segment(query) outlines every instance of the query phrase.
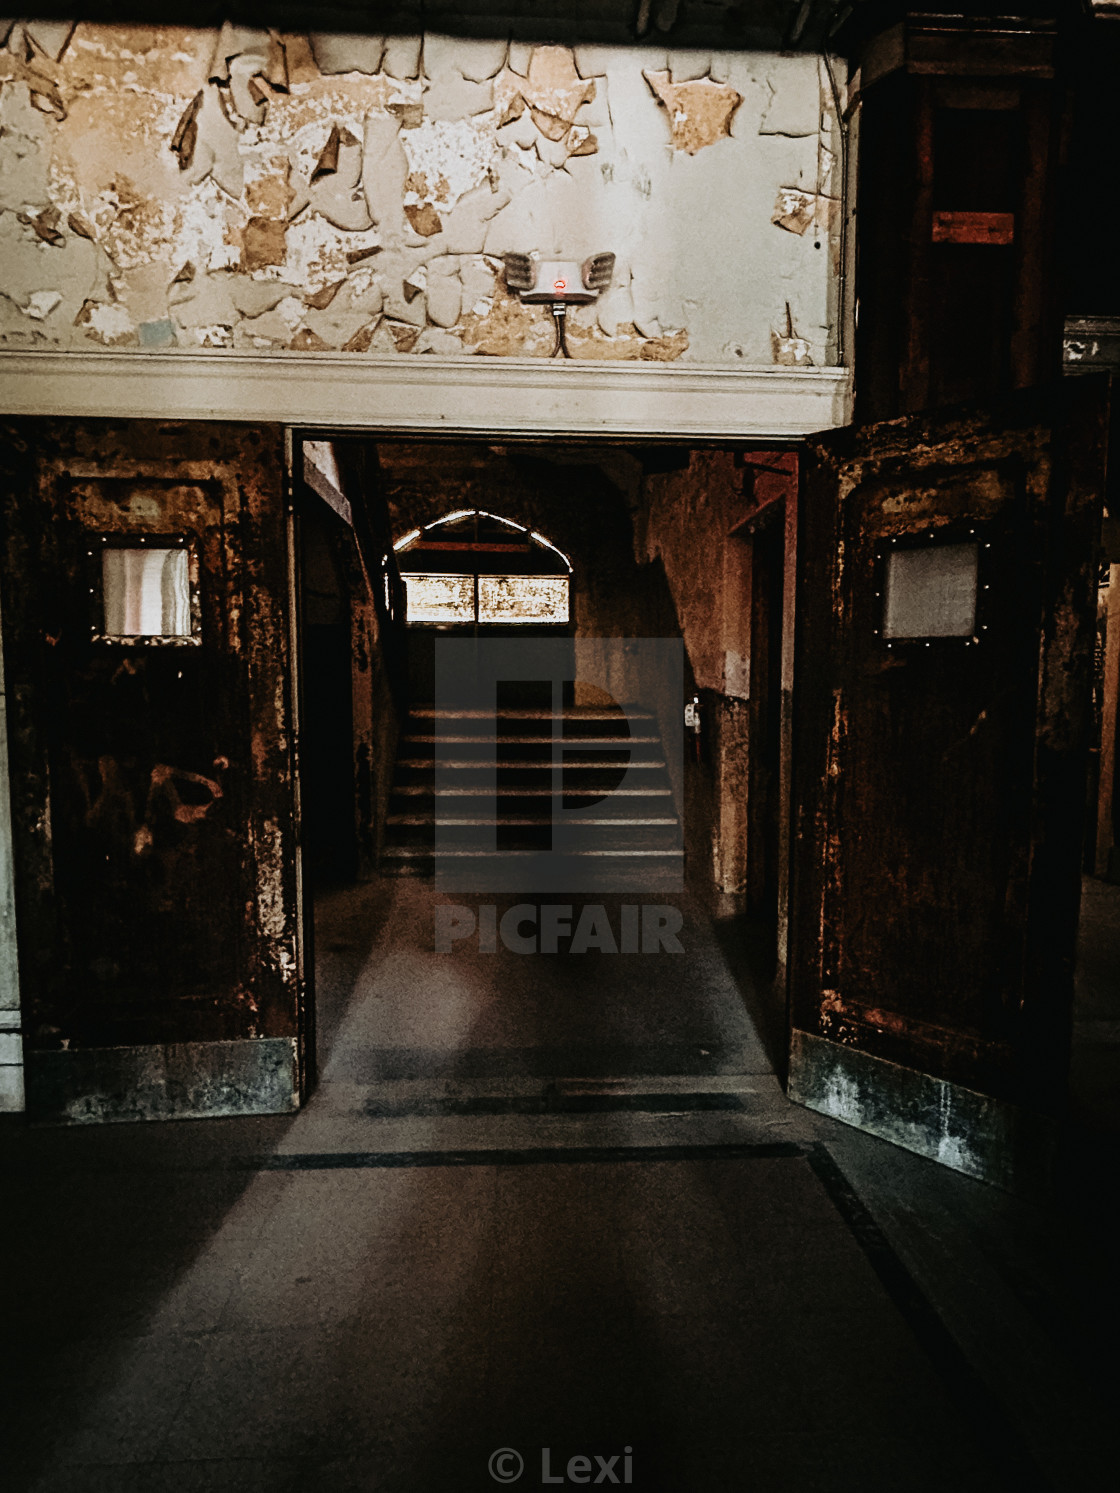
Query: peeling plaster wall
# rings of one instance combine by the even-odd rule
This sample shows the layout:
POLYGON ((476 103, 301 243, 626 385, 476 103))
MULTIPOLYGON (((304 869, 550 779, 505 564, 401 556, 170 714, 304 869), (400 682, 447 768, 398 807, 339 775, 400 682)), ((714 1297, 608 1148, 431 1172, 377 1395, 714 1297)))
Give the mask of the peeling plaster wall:
POLYGON ((703 868, 716 892, 734 897, 742 893, 746 877, 745 842, 741 822, 746 803, 744 778, 747 752, 745 701, 749 693, 750 599, 747 546, 726 536, 743 509, 743 475, 730 451, 692 451, 686 469, 644 478, 636 539, 641 560, 662 562, 695 688, 700 697, 702 730, 698 756, 689 738, 685 804, 686 849, 690 865, 703 868))
POLYGON ((644 477, 636 520, 638 559, 663 569, 687 655, 690 675, 701 702, 701 740, 698 754, 690 755, 686 786, 687 851, 693 864, 706 863, 714 889, 738 908, 746 891, 751 737, 752 668, 764 682, 765 660, 752 660, 752 552, 742 527, 753 513, 773 502, 783 502, 796 487, 796 457, 788 452, 733 453, 725 450, 692 450, 686 468, 644 477))
POLYGON ((681 471, 645 477, 639 536, 643 561, 661 560, 672 594, 697 688, 741 698, 748 697, 750 636, 749 581, 746 546, 726 538, 731 527, 746 514, 743 474, 730 451, 692 451, 688 467, 681 471))
POLYGON ((671 360, 723 366, 820 366, 836 362, 840 166, 834 92, 824 62, 810 55, 525 44, 435 36, 298 35, 226 26, 218 30, 30 22, 12 24, 0 51, 0 348, 193 348, 547 356, 554 334, 547 306, 524 307, 505 287, 499 255, 508 250, 579 259, 605 249, 617 254, 613 283, 598 304, 573 311, 568 322, 573 357, 671 360))

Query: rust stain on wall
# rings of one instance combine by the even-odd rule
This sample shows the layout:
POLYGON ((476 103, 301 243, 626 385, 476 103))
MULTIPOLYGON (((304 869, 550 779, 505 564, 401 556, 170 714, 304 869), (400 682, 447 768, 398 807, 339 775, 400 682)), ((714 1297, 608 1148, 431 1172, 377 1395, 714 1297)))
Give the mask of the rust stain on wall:
POLYGON ((252 216, 247 222, 242 232, 241 255, 241 269, 248 273, 273 265, 283 265, 286 254, 286 224, 272 219, 252 216))
POLYGON ((33 1045, 81 1047, 198 1041, 293 1033, 294 846, 285 677, 287 652, 282 450, 279 429, 32 421, 0 438, 5 477, 4 617, 12 691, 11 735, 22 797, 18 812, 20 925, 33 1045), (188 534, 198 554, 202 646, 150 647, 101 642, 95 574, 102 535, 152 537, 188 534), (256 896, 267 880, 267 908, 256 896))

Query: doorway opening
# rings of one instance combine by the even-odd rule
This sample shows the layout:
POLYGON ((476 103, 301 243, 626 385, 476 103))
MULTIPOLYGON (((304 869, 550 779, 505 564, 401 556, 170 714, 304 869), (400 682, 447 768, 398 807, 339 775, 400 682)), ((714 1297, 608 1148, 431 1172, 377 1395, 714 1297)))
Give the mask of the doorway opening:
MULTIPOLYGON (((302 445, 303 772, 319 779, 306 795, 305 840, 334 871, 315 876, 318 974, 323 1081, 361 1082, 374 1106, 430 1104, 453 1088, 483 1105, 603 1102, 604 1083, 620 1102, 662 1105, 670 1092, 699 1108, 741 1108, 758 1074, 775 1083, 743 990, 710 921, 712 879, 739 878, 738 910, 746 905, 746 807, 728 811, 736 771, 741 788, 746 692, 724 655, 747 656, 768 604, 782 605, 780 567, 757 557, 756 604, 743 608, 743 568, 723 559, 724 541, 744 517, 748 472, 736 454, 633 447, 345 437, 302 445), (492 713, 464 708, 452 721, 436 697, 436 650, 453 642, 472 673, 489 643, 517 637, 564 650, 563 692, 539 674, 498 683, 492 713), (550 849, 563 815, 584 834, 573 860, 579 875, 547 892, 500 880, 448 891, 435 874, 434 841, 486 870, 490 854, 506 869, 550 849), (702 698, 703 733, 684 737, 684 705, 702 698), (668 642, 684 661, 677 673, 647 663, 668 642), (441 739, 452 744, 443 788, 436 794, 434 760, 441 739), (693 522, 680 534, 680 491, 695 493, 693 522), (635 871, 630 883, 600 875, 605 867, 635 871)), ((773 900, 773 850, 768 880, 757 870, 758 898, 773 900)))

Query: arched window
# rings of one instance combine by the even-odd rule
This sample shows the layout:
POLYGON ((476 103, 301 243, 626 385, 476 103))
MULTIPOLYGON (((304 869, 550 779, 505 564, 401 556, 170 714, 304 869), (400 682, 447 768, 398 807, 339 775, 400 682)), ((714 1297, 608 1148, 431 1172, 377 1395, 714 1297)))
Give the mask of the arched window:
POLYGON ((408 624, 455 625, 568 624, 571 563, 547 538, 517 523, 478 509, 456 511, 403 536, 394 546, 407 596, 408 624))

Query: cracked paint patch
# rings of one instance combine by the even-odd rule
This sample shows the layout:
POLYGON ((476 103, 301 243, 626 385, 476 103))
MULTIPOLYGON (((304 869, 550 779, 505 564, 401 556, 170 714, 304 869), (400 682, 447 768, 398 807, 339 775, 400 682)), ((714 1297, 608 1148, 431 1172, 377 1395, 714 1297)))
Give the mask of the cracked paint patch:
POLYGON ((786 327, 783 333, 771 331, 772 360, 776 365, 788 367, 813 367, 810 341, 796 334, 790 305, 787 301, 785 308, 786 327))
POLYGON ((841 207, 838 200, 820 193, 810 192, 798 187, 780 187, 770 219, 773 224, 799 236, 804 235, 810 228, 814 227, 829 231, 841 207))
POLYGON ((693 156, 700 150, 730 136, 732 118, 742 102, 742 95, 730 85, 717 83, 708 78, 674 84, 668 71, 656 72, 642 71, 652 92, 669 116, 673 148, 693 156))
POLYGON ((57 291, 35 291, 28 299, 27 303, 19 308, 27 315, 35 320, 44 320, 62 302, 62 294, 57 291))
POLYGON ((490 303, 481 315, 472 308, 462 319, 464 344, 472 347, 480 354, 492 356, 546 356, 551 349, 554 336, 551 319, 543 308, 526 306, 506 289, 504 281, 495 281, 495 287, 490 303))
POLYGON ((465 194, 481 184, 489 182, 497 166, 500 150, 493 131, 471 120, 443 121, 425 120, 419 127, 402 131, 401 139, 409 169, 405 185, 407 202, 411 193, 415 200, 426 202, 441 213, 450 211, 465 194))
POLYGON ((494 274, 495 256, 514 248, 581 257, 606 247, 617 253, 616 284, 596 307, 568 323, 579 358, 677 359, 735 366, 812 365, 809 340, 772 329, 769 310, 791 297, 804 325, 826 350, 838 231, 835 108, 815 58, 586 46, 575 48, 436 36, 303 35, 228 25, 218 29, 67 24, 48 35, 37 22, 10 25, 0 58, 0 345, 200 346, 422 354, 546 355, 553 338, 548 315, 511 306, 494 274), (811 230, 830 234, 829 255, 803 257, 798 243, 811 230), (714 191, 735 206, 698 226, 714 191), (745 265, 756 294, 739 294, 745 265), (716 158, 704 148, 728 140, 716 158))
POLYGON ((121 305, 113 303, 98 303, 90 301, 82 307, 75 324, 86 329, 88 335, 106 346, 117 347, 138 341, 136 328, 127 309, 121 305))
POLYGON ((543 46, 532 49, 527 76, 519 80, 515 73, 506 83, 516 82, 516 91, 504 104, 504 112, 511 118, 518 117, 522 111, 515 102, 518 97, 528 107, 533 122, 546 140, 561 142, 574 123, 579 108, 595 97, 595 81, 579 76, 571 50, 565 47, 543 46))
POLYGON ((784 187, 779 189, 771 218, 772 223, 794 234, 803 235, 815 221, 817 204, 816 194, 797 188, 784 187))
POLYGON ((19 82, 27 85, 31 104, 33 108, 60 121, 67 117, 68 108, 61 86, 62 73, 57 59, 52 59, 35 40, 34 31, 23 23, 16 23, 9 32, 4 48, 0 53, 0 84, 19 82))

